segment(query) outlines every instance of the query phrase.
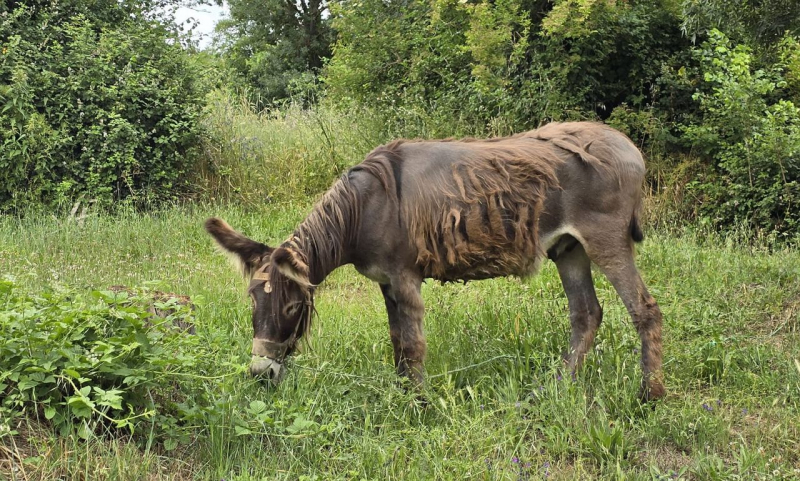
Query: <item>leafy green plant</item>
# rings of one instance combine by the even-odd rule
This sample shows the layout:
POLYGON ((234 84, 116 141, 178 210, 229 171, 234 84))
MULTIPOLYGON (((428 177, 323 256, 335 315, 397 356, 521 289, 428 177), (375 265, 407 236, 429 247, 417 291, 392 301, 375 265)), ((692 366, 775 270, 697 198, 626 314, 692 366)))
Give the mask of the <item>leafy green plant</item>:
POLYGON ((697 354, 698 358, 695 367, 696 378, 713 383, 720 382, 731 364, 733 357, 733 352, 718 336, 703 345, 697 354))
POLYGON ((90 299, 66 290, 27 295, 10 280, 0 280, 0 413, 8 419, 23 414, 48 421, 63 435, 76 430, 82 438, 110 429, 140 434, 154 429, 157 436, 181 434, 176 416, 179 401, 200 404, 203 397, 192 389, 192 378, 185 376, 201 367, 204 348, 197 338, 175 327, 175 320, 185 321, 191 317, 188 307, 168 302, 159 303, 156 307, 171 312, 163 318, 155 317, 147 311, 145 297, 131 296, 126 292, 94 291, 90 299))
POLYGON ((590 425, 587 435, 584 441, 589 452, 599 463, 618 463, 624 459, 627 455, 627 447, 623 427, 613 422, 604 423, 601 420, 600 423, 594 423, 590 425))
POLYGON ((335 417, 325 424, 321 424, 314 420, 314 414, 308 405, 298 405, 290 404, 283 400, 274 400, 269 406, 266 402, 259 400, 253 400, 249 404, 235 420, 234 431, 237 436, 263 435, 282 436, 315 436, 324 437, 329 434, 342 432, 344 428, 343 423, 335 417))

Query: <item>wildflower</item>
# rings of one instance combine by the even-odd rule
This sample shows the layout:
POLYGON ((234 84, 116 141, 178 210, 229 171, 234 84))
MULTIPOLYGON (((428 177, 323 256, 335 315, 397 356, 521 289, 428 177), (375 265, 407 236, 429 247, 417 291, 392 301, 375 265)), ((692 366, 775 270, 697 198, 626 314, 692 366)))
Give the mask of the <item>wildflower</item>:
POLYGON ((559 374, 561 373, 557 374, 557 381, 561 381, 563 379, 561 374, 559 374))
POLYGON ((748 412, 747 408, 743 408, 742 411, 742 415, 747 415, 748 413, 748 412))
POLYGON ((703 403, 702 405, 703 409, 704 409, 709 412, 712 412, 713 410, 712 406, 708 405, 707 403, 703 403))
POLYGON ((520 462, 518 457, 517 456, 513 456, 511 461, 515 464, 519 464, 519 462, 520 462))

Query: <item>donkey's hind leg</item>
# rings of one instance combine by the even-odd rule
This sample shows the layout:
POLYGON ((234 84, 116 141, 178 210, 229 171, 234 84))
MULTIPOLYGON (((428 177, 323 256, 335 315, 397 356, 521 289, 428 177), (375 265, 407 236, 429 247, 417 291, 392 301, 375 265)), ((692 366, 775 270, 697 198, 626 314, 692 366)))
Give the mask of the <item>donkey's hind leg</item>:
POLYGON ((643 372, 643 380, 640 395, 645 402, 665 396, 662 367, 662 314, 658 305, 647 289, 635 265, 632 241, 627 238, 619 240, 614 248, 606 243, 603 249, 587 249, 591 260, 597 264, 612 284, 629 312, 641 340, 641 364, 643 372))
POLYGON ((421 281, 406 281, 380 285, 384 298, 389 320, 390 337, 393 345, 395 365, 399 376, 408 377, 415 387, 420 388, 424 385, 424 371, 423 364, 426 351, 426 342, 423 331, 423 325, 424 307, 420 291, 421 285, 421 281))
POLYGON ((570 349, 566 361, 572 374, 581 366, 587 353, 591 348, 597 331, 602 321, 602 309, 597 299, 592 279, 590 261, 582 245, 577 242, 572 249, 559 254, 555 260, 564 290, 567 295, 570 313, 571 332, 570 349))

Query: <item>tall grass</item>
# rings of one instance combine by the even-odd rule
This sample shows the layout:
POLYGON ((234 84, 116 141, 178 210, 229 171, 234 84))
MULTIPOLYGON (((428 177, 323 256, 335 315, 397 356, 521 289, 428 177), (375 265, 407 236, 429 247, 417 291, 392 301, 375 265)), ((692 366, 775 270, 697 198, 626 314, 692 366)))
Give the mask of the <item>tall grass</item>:
POLYGON ((242 98, 223 91, 217 91, 210 96, 205 123, 208 135, 203 145, 203 160, 197 173, 206 198, 210 200, 226 199, 249 204, 259 204, 279 200, 302 200, 324 191, 347 168, 361 161, 368 152, 388 139, 377 115, 365 109, 346 112, 336 111, 323 107, 313 110, 305 110, 298 106, 290 106, 282 110, 254 111, 252 105, 242 98))
POLYGON ((202 197, 211 201, 230 200, 249 205, 258 205, 274 201, 305 200, 322 192, 346 169, 358 163, 375 147, 398 138, 435 138, 506 135, 513 133, 508 125, 492 124, 481 126, 469 125, 456 112, 441 110, 424 111, 398 107, 391 111, 380 111, 366 107, 338 107, 322 103, 311 111, 293 103, 281 109, 258 111, 245 98, 219 89, 210 95, 205 116, 206 136, 202 146, 202 159, 195 174, 202 197))

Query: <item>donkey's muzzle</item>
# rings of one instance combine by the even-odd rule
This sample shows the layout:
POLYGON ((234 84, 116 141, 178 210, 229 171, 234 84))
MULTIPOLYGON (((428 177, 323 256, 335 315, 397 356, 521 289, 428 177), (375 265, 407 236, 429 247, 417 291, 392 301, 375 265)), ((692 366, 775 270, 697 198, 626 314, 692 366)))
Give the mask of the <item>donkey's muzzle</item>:
POLYGON ((283 364, 267 357, 252 355, 251 361, 249 369, 252 376, 262 378, 277 383, 281 382, 284 372, 283 364))
POLYGON ((287 351, 288 341, 283 343, 278 343, 264 339, 254 338, 252 346, 252 354, 250 366, 250 373, 255 377, 259 377, 270 380, 275 383, 279 383, 282 379, 284 370, 282 361, 287 351))

